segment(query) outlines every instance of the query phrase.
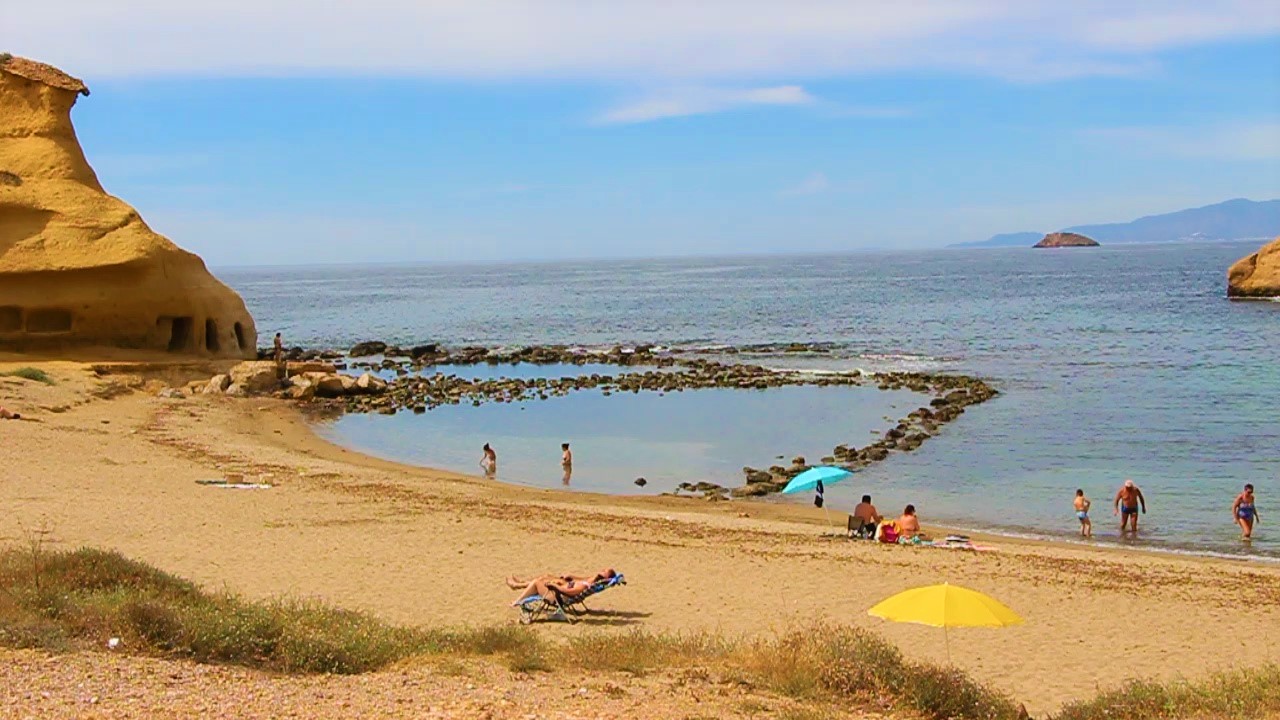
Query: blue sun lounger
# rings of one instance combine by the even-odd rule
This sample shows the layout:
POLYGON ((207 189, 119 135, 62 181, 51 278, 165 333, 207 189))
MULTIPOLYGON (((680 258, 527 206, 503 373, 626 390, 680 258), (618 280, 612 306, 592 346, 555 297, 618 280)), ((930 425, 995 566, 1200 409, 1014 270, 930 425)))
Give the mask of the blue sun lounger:
POLYGON ((541 619, 565 621, 571 623, 578 617, 585 615, 589 610, 584 602, 589 598, 612 587, 626 584, 624 575, 618 574, 613 577, 593 583, 587 590, 577 596, 568 596, 551 588, 552 598, 541 596, 533 596, 522 601, 518 607, 521 613, 520 622, 525 625, 541 619))

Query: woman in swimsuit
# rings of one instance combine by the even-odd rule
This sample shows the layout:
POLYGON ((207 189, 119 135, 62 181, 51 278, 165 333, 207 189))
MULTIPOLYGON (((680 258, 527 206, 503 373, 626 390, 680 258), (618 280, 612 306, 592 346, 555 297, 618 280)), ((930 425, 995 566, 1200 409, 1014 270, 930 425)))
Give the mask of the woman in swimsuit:
POLYGON ((1242 540, 1250 540, 1254 524, 1260 521, 1260 516, 1255 506, 1254 489, 1253 484, 1246 484, 1243 491, 1235 500, 1232 507, 1233 520, 1242 528, 1242 540))

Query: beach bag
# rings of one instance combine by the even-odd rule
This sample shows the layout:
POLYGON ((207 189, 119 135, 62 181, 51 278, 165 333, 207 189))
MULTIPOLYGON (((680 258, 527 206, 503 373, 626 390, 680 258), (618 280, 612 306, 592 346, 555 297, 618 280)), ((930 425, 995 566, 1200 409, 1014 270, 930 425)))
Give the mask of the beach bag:
POLYGON ((896 525, 890 521, 880 525, 879 540, 884 543, 897 543, 899 534, 896 525))

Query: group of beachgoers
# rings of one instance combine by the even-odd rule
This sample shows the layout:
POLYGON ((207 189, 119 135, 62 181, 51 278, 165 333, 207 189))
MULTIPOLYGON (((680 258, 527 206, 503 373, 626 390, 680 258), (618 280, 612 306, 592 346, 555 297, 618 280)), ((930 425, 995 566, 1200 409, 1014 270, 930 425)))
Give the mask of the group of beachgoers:
MULTIPOLYGON (((914 542, 923 537, 914 505, 907 504, 901 516, 894 520, 883 518, 872 503, 871 495, 863 495, 860 502, 849 517, 847 529, 850 537, 875 539, 884 542, 914 542)), ((1147 512, 1145 497, 1140 488, 1130 479, 1126 479, 1116 494, 1113 503, 1113 515, 1120 517, 1120 534, 1138 533, 1138 516, 1147 512)), ((1231 514, 1234 522, 1240 527, 1242 540, 1251 540, 1254 526, 1261 520, 1256 506, 1253 484, 1246 484, 1231 506, 1231 514)), ((1077 489, 1074 501, 1075 513, 1080 525, 1080 536, 1088 538, 1092 537, 1092 522, 1089 514, 1092 502, 1085 494, 1083 489, 1077 489)))
MULTIPOLYGON (((1123 536, 1126 532, 1136 534, 1138 530, 1138 516, 1147 512, 1145 498, 1140 488, 1130 479, 1126 479, 1113 499, 1113 515, 1120 517, 1120 531, 1123 536)), ((1231 507, 1231 515, 1235 524, 1241 528, 1241 540, 1251 540, 1254 526, 1261 520, 1255 504, 1254 489, 1253 484, 1246 484, 1242 492, 1237 495, 1231 507)), ((1080 535, 1087 538, 1092 536, 1092 524, 1089 514, 1092 502, 1085 494, 1083 489, 1077 489, 1074 504, 1075 513, 1080 525, 1080 535)))
MULTIPOLYGON (((490 443, 485 443, 482 449, 482 457, 479 464, 487 478, 492 478, 496 476, 497 468, 497 455, 490 443)), ((563 484, 568 485, 571 479, 573 470, 573 455, 568 442, 561 443, 561 460, 562 480, 563 484)))
POLYGON ((848 533, 850 537, 872 539, 887 543, 911 543, 924 539, 914 504, 907 504, 899 518, 890 520, 882 516, 872 502, 871 495, 863 495, 860 502, 848 518, 848 533))

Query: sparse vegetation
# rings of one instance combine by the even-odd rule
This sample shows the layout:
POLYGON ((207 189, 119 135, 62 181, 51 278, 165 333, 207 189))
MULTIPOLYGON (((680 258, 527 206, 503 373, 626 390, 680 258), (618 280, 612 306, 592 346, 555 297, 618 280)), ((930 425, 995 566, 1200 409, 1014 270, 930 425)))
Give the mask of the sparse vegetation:
POLYGON ((4 52, 0 52, 0 66, 2 66, 9 62, 13 57, 12 53, 4 52))
POLYGON ((0 376, 17 377, 50 385, 56 384, 53 378, 44 371, 33 367, 23 367, 12 371, 4 372, 0 372, 0 376))
MULTIPOLYGON (((116 553, 84 548, 72 551, 47 551, 40 540, 0 551, 0 645, 61 651, 79 648, 104 648, 110 638, 118 638, 122 651, 291 672, 355 673, 379 669, 409 657, 434 656, 447 665, 465 657, 500 656, 516 672, 619 671, 638 675, 658 669, 676 669, 688 680, 738 682, 802 702, 789 717, 825 717, 823 707, 889 703, 900 711, 929 720, 1012 720, 1019 716, 1017 705, 1002 693, 979 683, 958 669, 908 661, 895 646, 876 635, 856 628, 818 624, 769 638, 736 640, 713 634, 672 634, 641 631, 584 634, 555 647, 529 628, 513 625, 451 629, 420 629, 390 625, 370 616, 303 600, 249 601, 227 592, 207 592, 187 581, 116 553)), ((1066 706, 1053 720, 1230 720, 1280 715, 1280 665, 1223 674, 1198 683, 1136 681, 1091 700, 1066 706)))
POLYGON ((1142 680, 1132 681, 1118 689, 1102 693, 1092 700, 1071 703, 1054 716, 1053 720, 1246 720, 1280 716, 1280 666, 1268 665, 1263 667, 1225 672, 1198 682, 1179 681, 1164 683, 1142 680))
POLYGON ((81 646, 104 647, 109 638, 118 638, 125 649, 136 652, 292 672, 356 673, 381 668, 409 656, 453 652, 466 655, 525 652, 540 641, 525 628, 509 627, 431 631, 392 626, 365 614, 342 610, 303 600, 250 602, 228 592, 207 593, 189 582, 115 553, 91 549, 55 552, 33 547, 0 552, 0 645, 61 650, 81 646))

